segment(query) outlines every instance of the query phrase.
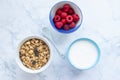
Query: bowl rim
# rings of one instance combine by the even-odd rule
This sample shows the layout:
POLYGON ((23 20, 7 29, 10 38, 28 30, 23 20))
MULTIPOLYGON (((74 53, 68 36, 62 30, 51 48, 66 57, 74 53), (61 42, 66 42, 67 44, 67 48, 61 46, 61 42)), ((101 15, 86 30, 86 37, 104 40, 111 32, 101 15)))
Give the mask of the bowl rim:
POLYGON ((75 32, 78 28, 80 28, 83 21, 83 15, 81 10, 79 6, 73 2, 71 1, 60 1, 58 2, 52 6, 52 7, 49 14, 49 19, 52 26, 55 30, 61 33, 62 33, 66 34, 75 32), (67 31, 63 30, 59 30, 55 27, 52 17, 52 11, 55 6, 57 6, 57 4, 62 3, 64 3, 62 2, 66 3, 70 4, 68 3, 72 4, 77 7, 80 12, 80 16, 81 14, 80 19, 81 21, 79 25, 78 25, 74 28, 67 31))
POLYGON ((97 43, 91 39, 87 38, 80 38, 75 40, 69 45, 69 46, 66 53, 66 56, 69 63, 71 65, 75 68, 79 70, 87 70, 92 68, 96 66, 100 60, 101 54, 100 48, 99 47, 97 43), (71 60, 69 58, 69 52, 72 45, 78 41, 87 41, 92 44, 92 45, 96 47, 97 51, 97 55, 98 53, 97 58, 94 64, 86 68, 80 68, 79 66, 79 68, 72 64, 71 60))
POLYGON ((26 72, 29 73, 39 73, 47 69, 51 63, 53 57, 52 48, 52 47, 50 43, 45 37, 41 36, 29 36, 25 38, 19 43, 19 44, 17 48, 17 54, 16 61, 17 63, 20 68, 21 69, 26 72), (35 38, 42 40, 48 45, 50 52, 50 57, 47 63, 42 67, 41 68, 36 70, 31 70, 33 69, 28 68, 24 65, 23 64, 19 56, 20 55, 19 52, 20 48, 23 44, 24 42, 30 39, 32 39, 35 38))

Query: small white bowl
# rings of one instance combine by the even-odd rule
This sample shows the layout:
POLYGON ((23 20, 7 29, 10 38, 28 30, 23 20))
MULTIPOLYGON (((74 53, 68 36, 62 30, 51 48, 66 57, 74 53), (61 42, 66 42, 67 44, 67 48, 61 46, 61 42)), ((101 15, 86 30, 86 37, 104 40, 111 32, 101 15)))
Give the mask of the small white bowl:
POLYGON ((61 1, 57 3, 51 8, 49 16, 49 19, 51 24, 54 29, 61 33, 71 33, 75 31, 81 26, 83 19, 83 17, 81 9, 78 7, 80 6, 78 6, 74 3, 70 1, 61 1), (67 31, 65 30, 58 30, 55 26, 54 21, 53 23, 53 19, 58 8, 63 7, 64 4, 70 4, 70 6, 74 9, 75 13, 79 15, 80 17, 79 21, 77 22, 76 27, 67 31))
POLYGON ((52 50, 52 48, 50 42, 45 38, 41 36, 40 37, 38 36, 30 36, 26 38, 18 45, 17 52, 17 58, 16 59, 17 63, 22 70, 29 73, 39 73, 43 71, 48 68, 48 67, 50 64, 52 60, 53 55, 52 50), (43 40, 48 46, 50 50, 50 57, 48 61, 44 66, 39 69, 35 70, 30 69, 23 65, 23 64, 19 56, 20 56, 19 51, 22 44, 26 41, 30 39, 33 39, 31 38, 35 38, 43 40))

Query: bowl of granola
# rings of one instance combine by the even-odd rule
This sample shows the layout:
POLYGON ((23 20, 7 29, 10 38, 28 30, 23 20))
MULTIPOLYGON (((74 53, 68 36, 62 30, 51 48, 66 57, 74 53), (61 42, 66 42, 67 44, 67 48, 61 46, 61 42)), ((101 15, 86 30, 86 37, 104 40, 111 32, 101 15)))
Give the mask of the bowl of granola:
POLYGON ((21 41, 20 45, 18 47, 17 54, 18 52, 17 58, 17 62, 20 68, 24 71, 30 73, 38 73, 44 71, 46 69, 47 69, 51 62, 52 58, 52 51, 51 46, 48 40, 45 38, 41 36, 42 37, 35 36, 31 36, 26 38, 22 41, 21 41))

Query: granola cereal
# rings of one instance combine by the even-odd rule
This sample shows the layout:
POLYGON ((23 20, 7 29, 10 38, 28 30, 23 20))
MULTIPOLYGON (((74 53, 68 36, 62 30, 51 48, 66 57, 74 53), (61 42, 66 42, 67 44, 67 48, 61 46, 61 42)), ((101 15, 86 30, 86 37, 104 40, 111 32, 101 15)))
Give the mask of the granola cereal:
POLYGON ((35 70, 39 69, 45 65, 48 61, 50 57, 50 51, 48 46, 43 40, 35 38, 31 38, 33 39, 30 39, 23 43, 20 48, 19 52, 21 61, 22 61, 23 65, 24 65, 30 69, 35 70))

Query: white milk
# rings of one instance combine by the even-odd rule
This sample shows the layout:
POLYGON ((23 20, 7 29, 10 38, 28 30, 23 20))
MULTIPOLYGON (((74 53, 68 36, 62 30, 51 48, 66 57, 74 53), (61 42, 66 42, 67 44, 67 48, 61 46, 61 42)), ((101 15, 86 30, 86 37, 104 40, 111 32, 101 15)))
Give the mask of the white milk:
POLYGON ((72 64, 73 65, 78 68, 83 69, 88 68, 95 64, 96 60, 97 60, 98 52, 96 47, 94 46, 96 45, 94 45, 90 42, 86 40, 81 40, 76 42, 71 46, 68 57, 70 61, 72 64))

